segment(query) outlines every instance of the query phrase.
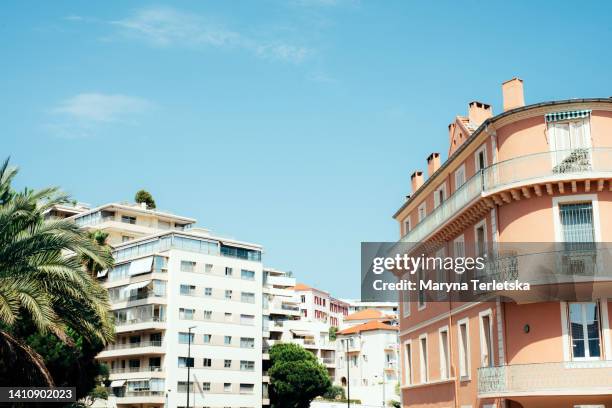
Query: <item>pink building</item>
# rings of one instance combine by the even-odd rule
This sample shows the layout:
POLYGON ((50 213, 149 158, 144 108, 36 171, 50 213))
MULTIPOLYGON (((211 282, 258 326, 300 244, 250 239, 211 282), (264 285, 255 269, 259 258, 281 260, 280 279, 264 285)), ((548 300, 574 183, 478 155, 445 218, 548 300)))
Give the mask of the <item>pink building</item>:
MULTIPOLYGON (((523 81, 515 78, 502 84, 504 112, 494 117, 490 105, 471 101, 466 118, 459 116, 449 125, 449 158, 442 164, 438 152, 427 157, 428 176, 425 181, 422 171, 412 173, 412 194, 395 214, 403 241, 416 242, 432 254, 447 256, 469 255, 469 251, 484 253, 503 243, 577 241, 591 243, 612 241, 612 199, 612 98, 579 99, 547 102, 524 106, 523 81)), ((424 295, 404 295, 400 301, 401 388, 403 407, 543 407, 612 406, 612 357, 610 300, 612 292, 605 282, 597 282, 593 291, 598 296, 587 301, 525 302, 518 298, 509 303, 496 298, 486 302, 433 301, 424 295)), ((534 279, 530 272, 519 264, 517 277, 534 279)), ((607 268, 600 258, 594 264, 607 268)))

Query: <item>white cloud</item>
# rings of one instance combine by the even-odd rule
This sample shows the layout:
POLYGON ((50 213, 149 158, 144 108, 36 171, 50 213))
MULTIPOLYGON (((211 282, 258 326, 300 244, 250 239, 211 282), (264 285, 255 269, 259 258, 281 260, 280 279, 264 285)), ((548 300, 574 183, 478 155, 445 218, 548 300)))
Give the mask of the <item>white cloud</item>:
POLYGON ((154 106, 148 101, 144 99, 120 94, 82 93, 65 100, 52 110, 53 113, 65 115, 74 119, 92 122, 114 122, 133 114, 145 112, 154 106))
POLYGON ((57 137, 75 139, 95 136, 99 131, 110 124, 119 123, 127 125, 134 124, 134 118, 149 111, 154 108, 154 104, 145 99, 121 94, 81 93, 62 101, 49 111, 53 116, 50 122, 44 125, 45 129, 57 137))
POLYGON ((228 47, 246 50, 261 58, 281 60, 296 63, 302 62, 312 52, 309 48, 288 43, 282 40, 266 41, 258 39, 224 27, 197 14, 184 12, 168 7, 153 7, 140 10, 128 18, 110 22, 119 29, 119 33, 126 38, 134 38, 155 46, 162 47, 179 46, 196 48, 201 47, 228 47))

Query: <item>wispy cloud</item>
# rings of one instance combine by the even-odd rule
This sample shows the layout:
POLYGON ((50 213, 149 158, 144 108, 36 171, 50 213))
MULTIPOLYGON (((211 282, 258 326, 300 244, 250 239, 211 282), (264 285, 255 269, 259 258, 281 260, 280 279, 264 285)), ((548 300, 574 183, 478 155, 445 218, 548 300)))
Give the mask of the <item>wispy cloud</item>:
POLYGON ((261 58, 281 60, 294 63, 300 63, 314 52, 308 47, 289 43, 281 39, 269 41, 256 38, 251 35, 247 35, 236 30, 229 29, 199 14, 184 12, 170 7, 154 7, 139 10, 129 17, 111 22, 118 30, 118 34, 124 37, 143 41, 153 46, 162 47, 180 46, 194 48, 204 47, 231 48, 246 50, 261 58))
POLYGON ((52 120, 44 126, 56 136, 68 138, 80 138, 93 136, 101 127, 111 123, 133 124, 136 117, 149 111, 154 108, 154 104, 147 100, 142 98, 121 94, 85 93, 81 93, 61 101, 51 109, 52 120))

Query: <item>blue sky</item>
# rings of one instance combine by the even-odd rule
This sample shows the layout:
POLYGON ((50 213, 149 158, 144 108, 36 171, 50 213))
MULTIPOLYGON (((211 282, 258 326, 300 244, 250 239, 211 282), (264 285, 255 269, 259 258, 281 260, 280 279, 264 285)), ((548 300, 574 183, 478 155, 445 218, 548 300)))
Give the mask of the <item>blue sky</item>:
POLYGON ((18 186, 58 185, 78 199, 92 204, 131 199, 138 188, 151 190, 160 208, 194 217, 217 233, 265 245, 265 264, 294 272, 300 280, 344 297, 359 297, 359 242, 395 240, 399 232, 391 217, 409 191, 411 171, 426 168, 425 158, 431 151, 447 152, 447 126, 456 114, 464 114, 471 99, 492 103, 496 114, 501 111, 501 82, 517 75, 525 80, 526 103, 578 97, 611 97, 610 3, 566 6, 551 2, 437 2, 330 0, 265 0, 228 2, 190 1, 168 3, 134 2, 5 2, 0 13, 0 152, 21 167, 18 186))

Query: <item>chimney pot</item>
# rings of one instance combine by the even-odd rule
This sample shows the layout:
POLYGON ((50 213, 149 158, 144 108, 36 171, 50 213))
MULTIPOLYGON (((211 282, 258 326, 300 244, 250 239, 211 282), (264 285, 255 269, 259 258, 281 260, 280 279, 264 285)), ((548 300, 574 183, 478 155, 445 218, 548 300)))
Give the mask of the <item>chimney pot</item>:
POLYGON ((440 154, 436 152, 434 152, 429 155, 427 159, 428 171, 428 177, 431 177, 440 167, 440 154))
POLYGON ((412 192, 415 193, 423 184, 424 182, 423 175, 422 171, 418 170, 411 175, 412 192))
POLYGON ((523 81, 519 78, 516 77, 502 83, 503 103, 503 107, 504 111, 506 111, 524 106, 525 106, 524 96, 523 81))
POLYGON ((469 103, 468 110, 468 116, 469 122, 477 127, 481 125, 485 120, 493 116, 491 105, 481 102, 477 101, 473 101, 469 103))

